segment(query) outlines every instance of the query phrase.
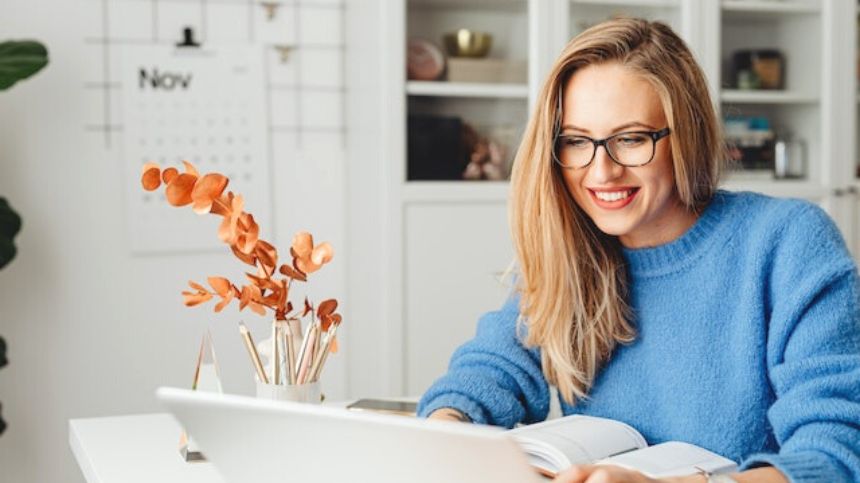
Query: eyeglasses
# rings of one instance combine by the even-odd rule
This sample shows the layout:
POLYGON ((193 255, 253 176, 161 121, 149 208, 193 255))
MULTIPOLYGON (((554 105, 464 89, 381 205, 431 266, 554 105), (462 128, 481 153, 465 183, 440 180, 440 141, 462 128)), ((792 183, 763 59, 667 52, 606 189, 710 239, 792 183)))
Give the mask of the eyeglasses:
POLYGON ((557 135, 554 144, 553 156, 555 161, 564 168, 583 168, 591 164, 599 146, 603 146, 612 160, 617 164, 627 167, 636 167, 645 165, 653 160, 657 142, 670 134, 670 129, 666 127, 658 131, 635 131, 619 133, 603 139, 596 140, 586 136, 578 135, 557 135))

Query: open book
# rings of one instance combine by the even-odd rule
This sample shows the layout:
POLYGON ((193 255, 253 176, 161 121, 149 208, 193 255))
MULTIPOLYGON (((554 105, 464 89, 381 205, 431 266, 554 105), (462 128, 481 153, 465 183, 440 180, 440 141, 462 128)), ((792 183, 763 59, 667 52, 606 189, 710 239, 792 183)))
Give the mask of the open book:
POLYGON ((649 447, 641 434, 627 424, 609 419, 578 415, 574 415, 513 429, 509 432, 527 453, 530 463, 544 475, 552 477, 574 464, 611 464, 639 471, 653 478, 687 475, 704 470, 711 473, 728 473, 738 470, 735 462, 692 444, 681 442, 667 442, 649 447))

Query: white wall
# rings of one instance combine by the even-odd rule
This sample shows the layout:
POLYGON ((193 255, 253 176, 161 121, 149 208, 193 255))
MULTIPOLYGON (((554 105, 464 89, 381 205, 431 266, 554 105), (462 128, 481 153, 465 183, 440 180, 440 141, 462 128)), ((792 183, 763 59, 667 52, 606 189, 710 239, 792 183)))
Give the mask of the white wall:
MULTIPOLYGON (((217 316, 210 307, 189 309, 182 306, 180 293, 187 281, 220 272, 239 278, 241 267, 226 250, 221 253, 136 257, 129 254, 124 219, 124 191, 140 187, 123 185, 123 167, 117 147, 106 149, 102 135, 84 130, 86 113, 93 112, 95 99, 84 91, 84 83, 92 80, 81 66, 91 64, 96 51, 82 41, 101 22, 99 0, 3 0, 0 6, 0 39, 38 38, 50 48, 51 63, 42 73, 0 94, 0 192, 22 216, 25 225, 17 241, 19 255, 0 275, 0 332, 9 345, 10 365, 0 371, 0 403, 9 428, 0 438, 0 478, 5 482, 83 482, 68 447, 67 420, 73 418, 160 411, 152 392, 160 385, 188 386, 191 382, 198 343, 205 329, 212 328, 226 391, 248 393, 252 390, 250 366, 235 327, 240 317, 261 335, 267 320, 249 313, 238 314, 234 305, 217 316)), ((271 227, 262 226, 263 233, 285 252, 293 232, 304 227, 336 246, 335 261, 313 279, 314 294, 342 298, 346 317, 341 346, 345 350, 330 362, 323 389, 331 399, 347 396, 346 362, 350 349, 349 305, 344 290, 349 262, 345 246, 344 145, 324 133, 306 133, 300 150, 290 132, 273 134, 274 234, 271 227)), ((133 25, 135 18, 119 19, 133 25)))

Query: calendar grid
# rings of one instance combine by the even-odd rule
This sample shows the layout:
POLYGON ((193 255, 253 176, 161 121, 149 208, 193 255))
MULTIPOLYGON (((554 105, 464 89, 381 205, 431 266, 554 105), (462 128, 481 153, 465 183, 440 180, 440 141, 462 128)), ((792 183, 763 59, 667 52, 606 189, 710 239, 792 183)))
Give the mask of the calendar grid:
POLYGON ((164 38, 161 29, 168 16, 167 9, 172 5, 197 6, 196 16, 198 41, 205 46, 213 36, 211 25, 213 9, 219 6, 246 6, 248 22, 244 36, 247 40, 239 43, 256 43, 258 26, 254 14, 267 4, 274 5, 278 16, 292 12, 292 33, 296 42, 278 43, 267 42, 261 45, 261 49, 289 46, 291 50, 287 63, 302 55, 313 56, 317 52, 339 52, 341 71, 338 88, 327 85, 313 85, 301 81, 303 62, 294 62, 292 82, 272 82, 270 78, 272 70, 267 61, 265 85, 267 104, 272 102, 271 91, 293 91, 293 122, 274 124, 270 115, 268 121, 269 131, 294 132, 296 146, 301 149, 303 142, 303 133, 324 131, 339 135, 341 147, 345 145, 345 127, 343 121, 346 105, 342 74, 345 63, 345 45, 342 40, 336 43, 325 43, 317 41, 302 41, 301 13, 305 11, 321 11, 340 12, 340 27, 342 32, 345 26, 343 1, 321 2, 281 1, 225 0, 87 0, 99 5, 101 17, 100 30, 96 35, 85 36, 84 43, 98 49, 101 62, 100 78, 84 81, 83 89, 101 91, 102 107, 101 121, 84 123, 84 131, 102 133, 106 150, 112 148, 116 140, 115 134, 122 132, 122 119, 117 118, 114 110, 115 96, 121 94, 124 85, 113 78, 111 57, 116 46, 137 45, 174 45, 179 39, 180 32, 173 32, 175 38, 164 38), (150 4, 148 9, 150 16, 145 37, 115 36, 111 27, 117 7, 112 9, 110 4, 150 4), (341 121, 334 126, 311 125, 305 119, 301 101, 307 93, 330 94, 339 98, 340 111, 338 115, 341 121))

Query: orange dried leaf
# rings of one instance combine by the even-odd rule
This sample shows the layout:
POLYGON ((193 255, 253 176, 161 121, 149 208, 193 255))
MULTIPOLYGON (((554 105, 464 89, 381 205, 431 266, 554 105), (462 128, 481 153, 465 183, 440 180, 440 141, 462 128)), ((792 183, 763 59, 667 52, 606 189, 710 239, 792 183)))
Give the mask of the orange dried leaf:
POLYGON ((250 213, 243 213, 238 220, 237 229, 238 236, 236 243, 237 248, 242 252, 246 254, 250 254, 254 252, 259 238, 259 227, 250 213))
POLYGON ((206 288, 199 284, 193 281, 189 281, 189 286, 193 288, 199 292, 209 292, 206 288))
POLYGON ((182 292, 184 299, 184 304, 189 307, 195 306, 199 304, 207 301, 212 298, 212 294, 207 292, 207 293, 182 292))
POLYGON ((243 309, 251 302, 252 296, 249 286, 243 286, 240 295, 240 311, 243 309))
POLYGON ((320 303, 317 310, 317 315, 321 318, 330 315, 335 312, 338 304, 335 299, 327 299, 320 303))
POLYGON ((210 211, 210 213, 222 216, 227 216, 230 212, 230 208, 232 201, 232 193, 228 193, 228 195, 222 195, 217 199, 213 201, 213 205, 210 211))
POLYGON ((231 292, 231 288, 232 286, 228 279, 221 277, 208 277, 207 281, 217 294, 223 297, 227 295, 226 294, 231 292))
POLYGON ((258 240, 254 252, 257 257, 264 266, 273 267, 277 265, 277 249, 269 243, 263 240, 258 240))
POLYGON ((299 270, 306 274, 312 273, 320 269, 322 265, 317 265, 311 262, 309 258, 299 258, 295 260, 296 266, 299 270))
POLYGON ((194 306, 212 299, 212 294, 203 286, 193 281, 189 281, 189 286, 195 290, 194 292, 187 291, 183 291, 182 294, 184 298, 184 304, 189 307, 194 306))
POLYGON ((320 266, 330 262, 333 257, 333 248, 328 242, 324 242, 313 249, 313 251, 310 257, 311 262, 315 265, 319 265, 320 266))
POLYGON ((232 196, 232 192, 229 196, 231 203, 229 207, 229 213, 225 217, 219 228, 219 238, 227 243, 232 245, 235 243, 237 236, 237 227, 238 221, 244 207, 244 201, 241 195, 232 196))
POLYGON ((199 174, 197 170, 190 162, 183 160, 182 163, 184 164, 186 171, 187 174, 190 174, 196 177, 199 177, 199 174))
POLYGON ((216 173, 209 173, 198 180, 192 191, 191 196, 193 203, 193 210, 199 214, 205 214, 211 211, 214 201, 219 198, 226 187, 229 180, 223 175, 216 173))
POLYGON ((252 254, 248 255, 241 252, 235 245, 231 245, 231 249, 234 255, 238 258, 244 262, 249 265, 256 266, 256 256, 252 254))
POLYGON ((313 249, 313 240, 312 235, 308 232, 303 231, 296 234, 293 239, 291 247, 294 251, 293 256, 301 259, 310 255, 313 249))
POLYGON ((168 185, 165 192, 168 202, 174 206, 182 206, 192 203, 191 194, 198 177, 185 173, 187 174, 181 174, 174 178, 168 185))
POLYGON ((288 265, 284 264, 279 268, 279 272, 284 275, 290 278, 295 280, 299 280, 304 282, 308 280, 305 275, 292 267, 288 265))
POLYGON ((280 290, 280 285, 274 281, 268 278, 256 276, 249 273, 245 273, 249 280, 251 280, 254 285, 261 289, 276 290, 280 290))
POLYGON ((162 171, 162 179, 165 184, 169 184, 179 173, 177 169, 173 167, 169 167, 162 171))
POLYGON ((219 312, 231 302, 235 296, 234 292, 231 290, 226 293, 226 295, 222 296, 222 300, 215 306, 214 310, 216 313, 219 312))
POLYGON ((253 302, 248 305, 251 310, 259 315, 263 316, 267 313, 266 312, 264 307, 258 303, 253 302))
POLYGON ((161 185, 160 170, 159 166, 154 163, 146 163, 143 167, 141 181, 144 189, 148 191, 152 191, 156 189, 161 185))
POLYGON ((307 297, 305 297, 304 302, 304 307, 302 315, 302 317, 304 317, 309 313, 313 312, 313 307, 310 303, 307 297))

